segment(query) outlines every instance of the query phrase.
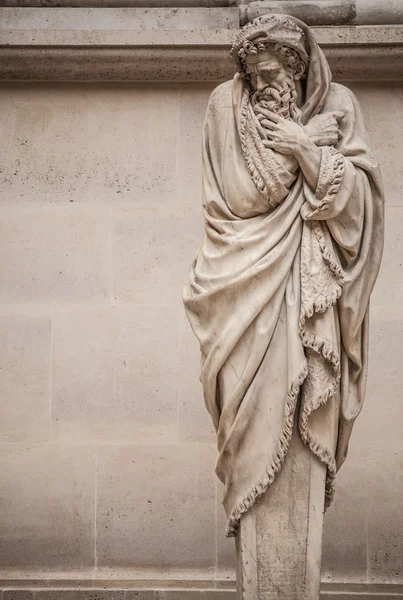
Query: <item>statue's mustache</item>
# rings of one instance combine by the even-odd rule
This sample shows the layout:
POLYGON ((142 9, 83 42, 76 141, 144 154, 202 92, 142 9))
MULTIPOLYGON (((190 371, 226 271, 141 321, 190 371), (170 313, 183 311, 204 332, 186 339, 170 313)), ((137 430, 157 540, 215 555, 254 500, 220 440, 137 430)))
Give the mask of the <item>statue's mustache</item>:
POLYGON ((269 98, 273 98, 273 97, 277 99, 287 93, 291 91, 296 88, 295 87, 292 80, 287 80, 281 84, 274 82, 272 82, 265 87, 261 90, 255 90, 256 97, 263 98, 265 95, 269 98))
POLYGON ((286 118, 292 118, 298 122, 299 116, 299 110, 297 106, 297 91, 293 77, 290 75, 280 83, 276 82, 269 82, 266 87, 261 90, 254 90, 251 96, 251 101, 252 107, 259 105, 266 109, 270 110, 286 118))
POLYGON ((285 84, 281 84, 274 82, 273 82, 269 84, 260 92, 263 94, 269 94, 271 95, 273 91, 277 91, 277 92, 281 93, 287 90, 290 86, 288 82, 285 84))

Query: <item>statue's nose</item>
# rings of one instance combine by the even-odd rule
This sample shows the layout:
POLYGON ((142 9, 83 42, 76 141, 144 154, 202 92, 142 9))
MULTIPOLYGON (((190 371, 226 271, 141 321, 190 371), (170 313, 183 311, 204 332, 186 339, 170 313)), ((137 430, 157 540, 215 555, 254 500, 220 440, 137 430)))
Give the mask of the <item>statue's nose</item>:
POLYGON ((256 84, 257 91, 262 91, 267 87, 268 83, 261 75, 257 75, 256 84))

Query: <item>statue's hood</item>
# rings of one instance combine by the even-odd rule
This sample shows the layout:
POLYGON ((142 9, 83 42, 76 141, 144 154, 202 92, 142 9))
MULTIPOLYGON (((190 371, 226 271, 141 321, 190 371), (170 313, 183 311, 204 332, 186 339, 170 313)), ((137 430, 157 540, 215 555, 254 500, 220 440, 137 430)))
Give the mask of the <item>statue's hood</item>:
POLYGON ((307 75, 306 80, 306 93, 305 102, 301 107, 303 123, 307 123, 309 119, 321 111, 327 96, 332 77, 331 72, 324 54, 318 45, 310 28, 300 20, 290 15, 270 14, 256 18, 242 28, 239 33, 230 52, 237 62, 240 70, 243 70, 238 58, 238 52, 245 41, 259 38, 268 43, 277 43, 292 48, 297 51, 301 59, 305 63, 307 75))

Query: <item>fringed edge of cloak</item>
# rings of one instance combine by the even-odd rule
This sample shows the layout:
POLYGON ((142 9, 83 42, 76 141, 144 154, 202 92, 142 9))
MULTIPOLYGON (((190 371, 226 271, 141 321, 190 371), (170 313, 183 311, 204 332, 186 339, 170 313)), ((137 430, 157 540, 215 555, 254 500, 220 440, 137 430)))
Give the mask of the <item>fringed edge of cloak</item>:
POLYGON ((288 450, 292 435, 294 419, 298 396, 300 388, 308 373, 308 368, 305 360, 304 366, 292 382, 285 401, 284 422, 282 431, 274 456, 271 460, 265 471, 259 478, 257 482, 251 489, 244 499, 233 509, 229 517, 226 527, 226 533, 227 537, 234 537, 238 529, 241 516, 249 510, 260 496, 265 493, 273 481, 276 474, 281 468, 288 450))
POLYGON ((325 361, 331 364, 334 372, 334 381, 315 400, 308 403, 301 404, 301 409, 299 425, 299 429, 302 440, 310 449, 327 467, 325 497, 325 510, 329 507, 333 499, 335 490, 335 480, 337 468, 335 458, 316 438, 313 434, 308 432, 308 423, 310 415, 322 405, 325 405, 337 390, 341 375, 340 366, 340 357, 330 342, 326 341, 307 331, 305 327, 306 320, 310 318, 316 313, 322 313, 335 304, 340 297, 345 283, 342 270, 333 257, 327 246, 320 223, 312 221, 312 228, 316 236, 324 262, 336 278, 336 290, 319 300, 313 301, 310 305, 305 307, 301 306, 300 325, 300 335, 303 345, 323 357, 325 361))
POLYGON ((257 189, 264 197, 271 208, 275 208, 287 192, 282 180, 282 176, 277 173, 281 170, 284 177, 287 173, 274 158, 271 152, 266 149, 263 145, 261 139, 255 126, 247 128, 249 109, 249 97, 250 93, 246 85, 242 95, 240 114, 240 124, 239 135, 240 139, 246 166, 251 178, 257 189), (270 188, 268 182, 272 182, 270 188), (276 200, 277 195, 280 199, 276 200))
POLYGON ((321 355, 326 360, 332 364, 335 372, 335 379, 329 387, 313 401, 304 404, 301 408, 299 424, 299 431, 302 440, 310 449, 327 467, 325 497, 325 510, 329 507, 332 502, 335 490, 336 464, 335 459, 326 447, 322 446, 313 434, 308 432, 308 423, 310 415, 322 405, 326 404, 336 391, 340 378, 340 366, 338 358, 330 344, 305 331, 301 336, 304 346, 321 355))

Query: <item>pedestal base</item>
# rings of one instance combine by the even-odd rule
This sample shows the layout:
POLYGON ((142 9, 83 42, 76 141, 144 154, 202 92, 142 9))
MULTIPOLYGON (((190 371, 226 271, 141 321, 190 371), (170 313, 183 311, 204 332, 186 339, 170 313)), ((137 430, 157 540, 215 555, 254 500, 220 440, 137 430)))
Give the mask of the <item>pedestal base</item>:
POLYGON ((237 578, 238 600, 319 600, 322 545, 322 534, 325 488, 326 468, 301 441, 298 434, 295 430, 282 468, 267 491, 241 519, 239 531, 236 539, 237 551, 237 578))

